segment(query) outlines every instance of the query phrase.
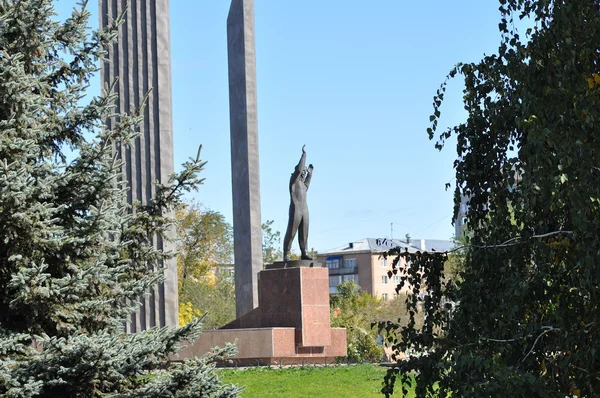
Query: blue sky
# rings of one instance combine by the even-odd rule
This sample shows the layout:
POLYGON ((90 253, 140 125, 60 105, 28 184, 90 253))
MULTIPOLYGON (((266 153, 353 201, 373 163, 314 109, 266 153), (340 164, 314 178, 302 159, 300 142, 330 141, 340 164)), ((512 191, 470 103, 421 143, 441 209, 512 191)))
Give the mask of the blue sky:
MULTIPOLYGON (((450 69, 458 62, 475 61, 496 50, 500 38, 497 27, 499 15, 497 2, 476 0, 377 0, 369 2, 350 0, 314 0, 292 1, 255 0, 255 9, 262 220, 274 220, 274 229, 285 232, 289 202, 288 184, 290 175, 306 143, 308 162, 315 167, 308 198, 310 215, 309 246, 322 251, 366 237, 390 237, 393 222, 393 238, 403 237, 409 231, 414 238, 450 239, 453 235, 452 218, 453 194, 443 186, 454 179, 455 142, 451 140, 441 153, 436 150, 426 133, 432 108, 432 97, 450 69)), ((227 0, 197 1, 171 0, 171 28, 175 167, 194 155, 199 144, 203 145, 202 159, 209 161, 203 174, 207 181, 192 198, 232 220, 231 178, 228 95, 226 21, 229 5, 227 0)), ((453 125, 465 119, 462 103, 462 80, 456 79, 449 87, 442 110, 441 128, 453 125)), ((57 0, 57 10, 62 15, 75 4, 75 0, 57 0)), ((97 23, 97 8, 91 0, 92 22, 97 23)))

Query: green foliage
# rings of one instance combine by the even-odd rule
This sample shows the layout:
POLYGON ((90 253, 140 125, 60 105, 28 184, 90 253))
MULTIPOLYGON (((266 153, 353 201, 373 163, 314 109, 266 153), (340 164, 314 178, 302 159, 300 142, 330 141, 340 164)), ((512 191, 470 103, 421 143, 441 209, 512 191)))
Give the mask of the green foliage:
POLYGON ((414 387, 418 397, 437 392, 436 378, 440 377, 440 370, 438 366, 433 366, 431 360, 438 351, 437 345, 444 334, 439 326, 447 322, 451 308, 449 303, 445 303, 446 297, 444 297, 446 281, 444 277, 444 270, 448 257, 446 253, 408 252, 397 248, 389 251, 388 256, 394 258, 389 276, 400 275, 400 282, 395 291, 399 293, 408 287, 408 292, 397 298, 398 302, 393 308, 397 308, 398 320, 390 319, 389 310, 386 316, 387 320, 378 322, 380 334, 385 332, 387 345, 393 349, 392 361, 397 362, 395 367, 390 369, 385 378, 385 386, 381 391, 387 395, 393 393, 396 379, 400 378, 403 394, 414 387), (412 376, 414 370, 418 370, 419 374, 412 376), (426 379, 426 384, 420 381, 426 379), (422 294, 425 289, 427 294, 422 294))
POLYGON ((222 266, 230 264, 233 251, 233 240, 232 227, 221 213, 207 209, 195 203, 179 204, 176 214, 177 258, 179 289, 179 313, 180 325, 205 313, 204 328, 215 329, 227 323, 235 318, 235 293, 233 283, 228 276, 222 275, 222 266))
POLYGON ((184 292, 180 296, 180 302, 186 302, 191 304, 192 308, 199 310, 205 317, 203 323, 205 329, 216 329, 236 319, 235 286, 232 277, 226 273, 217 269, 215 273, 199 280, 187 280, 184 292))
POLYGON ((359 286, 353 281, 346 281, 338 285, 338 293, 331 296, 330 302, 331 312, 331 327, 337 327, 346 328, 347 338, 347 357, 348 361, 355 362, 367 361, 371 362, 382 361, 384 352, 382 346, 377 345, 376 339, 378 334, 372 327, 373 322, 377 321, 382 304, 381 300, 374 297, 367 292, 361 291, 359 286))
POLYGON ((232 227, 221 213, 207 209, 195 203, 179 204, 176 215, 177 253, 178 274, 180 285, 180 290, 185 293, 186 283, 190 278, 197 280, 205 276, 219 264, 230 264, 233 251, 233 244, 232 227))
MULTIPOLYGON (((449 79, 461 74, 465 78, 464 102, 468 115, 466 121, 442 133, 435 147, 442 148, 446 139, 454 135, 457 141, 455 213, 462 194, 470 198, 467 224, 469 233, 463 268, 458 278, 448 281, 442 278, 443 254, 424 254, 397 272, 408 276, 407 283, 426 283, 430 299, 425 301, 425 324, 423 328, 402 328, 395 324, 382 325, 397 334, 408 335, 411 339, 396 346, 396 352, 413 350, 422 354, 400 364, 387 375, 385 392, 390 393, 396 377, 400 377, 402 388, 410 384, 404 375, 411 370, 417 371, 417 396, 425 396, 439 381, 440 396, 552 396, 597 396, 600 392, 600 269, 600 167, 600 141, 596 138, 600 116, 600 86, 598 46, 600 38, 600 7, 596 0, 500 0, 502 38, 497 54, 486 56, 479 62, 458 65, 449 73, 449 79), (531 27, 521 36, 515 27, 514 18, 524 18, 531 27)), ((446 86, 445 82, 434 98, 434 110, 429 136, 434 137, 446 86)))
MULTIPOLYGON (((379 323, 384 323, 387 321, 392 321, 397 323, 401 326, 407 326, 411 321, 410 313, 412 304, 407 293, 399 293, 394 299, 384 302, 377 317, 379 323)), ((424 314, 422 310, 422 303, 419 302, 416 309, 414 317, 414 327, 420 330, 423 326, 424 314)))
POLYGON ((262 242, 263 260, 264 264, 270 264, 276 261, 282 261, 283 255, 280 243, 281 237, 280 231, 273 231, 272 226, 274 220, 268 220, 261 225, 262 231, 262 242))
POLYGON ((173 176, 168 184, 157 184, 155 197, 147 204, 126 205, 121 161, 113 156, 112 148, 129 144, 136 136, 142 110, 130 115, 113 115, 114 91, 109 87, 99 96, 82 105, 86 87, 107 47, 115 39, 120 17, 104 31, 89 33, 87 27, 89 15, 84 1, 64 23, 56 21, 51 0, 0 0, 0 395, 7 397, 161 397, 236 396, 237 387, 223 385, 213 371, 212 358, 231 356, 233 347, 226 347, 200 358, 179 363, 171 362, 169 356, 176 352, 182 340, 193 341, 202 330, 199 319, 179 329, 155 329, 133 335, 124 334, 123 324, 136 308, 139 297, 162 280, 164 260, 172 255, 154 248, 153 240, 167 237, 172 221, 168 217, 184 191, 192 189, 201 181, 196 177, 203 164, 198 157, 186 163, 182 172, 173 176), (111 117, 118 120, 114 129, 105 128, 103 121, 111 117), (69 149, 73 160, 67 160, 65 149, 69 149))
POLYGON ((258 397, 262 398, 273 397, 305 397, 309 398, 320 397, 355 397, 359 398, 372 397, 380 397, 381 379, 385 373, 385 369, 369 364, 360 364, 362 365, 316 367, 307 365, 302 367, 286 368, 250 368, 242 370, 235 370, 229 369, 219 371, 225 381, 245 386, 242 395, 247 398, 258 397))
POLYGON ((464 235, 459 238, 454 240, 455 249, 452 250, 448 255, 446 262, 445 262, 443 274, 446 279, 451 280, 455 280, 456 278, 460 278, 460 274, 465 270, 466 251, 465 247, 468 246, 468 237, 464 235))

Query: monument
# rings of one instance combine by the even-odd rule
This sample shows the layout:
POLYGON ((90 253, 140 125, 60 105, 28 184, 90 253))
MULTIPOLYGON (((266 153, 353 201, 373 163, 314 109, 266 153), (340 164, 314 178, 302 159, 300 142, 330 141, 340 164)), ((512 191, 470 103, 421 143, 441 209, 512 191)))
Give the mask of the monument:
MULTIPOLYGON (((124 174, 131 187, 126 196, 129 203, 138 200, 146 204, 155 194, 155 181, 166 183, 174 169, 173 158, 171 77, 169 18, 169 0, 139 0, 130 2, 99 0, 100 26, 107 26, 111 18, 115 18, 124 11, 124 4, 128 6, 124 23, 118 30, 118 42, 109 49, 107 58, 111 61, 101 64, 101 84, 110 84, 118 77, 116 87, 119 97, 116 107, 117 113, 134 111, 140 106, 145 94, 151 89, 144 112, 140 135, 130 147, 114 148, 124 163, 124 174)), ((176 263, 174 259, 166 263, 165 282, 153 289, 147 297, 142 297, 140 308, 126 325, 127 332, 137 332, 156 326, 178 326, 178 300, 176 263)), ((158 238, 156 244, 159 249, 172 250, 168 243, 158 238)), ((115 120, 107 120, 108 128, 114 126, 115 120)))
MULTIPOLYGON (((228 46, 232 170, 237 319, 219 330, 205 332, 193 343, 179 351, 178 358, 201 356, 214 347, 237 341, 238 350, 237 363, 311 363, 327 361, 346 354, 346 329, 330 328, 328 269, 308 259, 285 263, 280 267, 263 270, 259 183, 255 56, 254 49, 254 13, 253 0, 232 0, 227 23, 228 46)), ((137 200, 146 203, 155 195, 155 181, 166 182, 173 169, 173 155, 169 21, 169 0, 137 0, 129 3, 125 23, 118 29, 119 42, 109 49, 108 60, 101 67, 101 82, 110 84, 118 77, 116 88, 119 96, 116 112, 129 112, 138 108, 146 93, 151 89, 144 112, 144 119, 140 135, 130 147, 114 148, 124 163, 124 174, 130 186, 127 197, 130 204, 137 200)), ((136 332, 156 326, 178 326, 177 264, 173 261, 166 264, 165 281, 142 299, 141 307, 126 325, 128 332, 136 332)), ((305 157, 304 153, 290 183, 292 203, 290 208, 291 222, 290 242, 298 229, 304 257, 308 230, 308 212, 305 199, 313 167, 304 168, 305 157)), ((124 2, 109 0, 99 0, 101 27, 122 13, 124 2)), ((167 242, 158 239, 156 244, 159 249, 170 250, 167 242)), ((114 126, 115 120, 108 120, 108 127, 114 126)))
POLYGON ((237 339, 240 352, 237 359, 245 362, 249 359, 268 364, 284 359, 286 363, 303 362, 319 362, 339 356, 346 356, 346 329, 330 328, 329 289, 329 271, 320 263, 312 261, 306 250, 308 234, 308 210, 306 195, 312 176, 313 166, 306 167, 306 151, 303 145, 300 160, 291 176, 289 184, 290 200, 289 221, 284 243, 285 257, 283 261, 267 264, 266 270, 260 271, 258 277, 259 304, 257 308, 221 328, 211 343, 219 344, 219 338, 229 335, 237 339), (302 259, 291 261, 287 258, 296 232, 298 232, 302 259))
POLYGON ((262 241, 258 147, 257 96, 254 27, 254 0, 232 0, 227 21, 230 123, 232 176, 233 215, 235 279, 236 301, 236 314, 238 318, 248 313, 258 306, 257 274, 263 269, 262 250, 262 241))
POLYGON ((302 154, 299 162, 291 176, 289 185, 290 197, 290 203, 288 223, 284 240, 283 258, 285 262, 289 261, 289 254, 291 250, 292 243, 297 231, 299 238, 299 245, 301 252, 301 260, 312 260, 307 251, 307 244, 309 225, 309 217, 307 201, 307 193, 312 176, 313 168, 311 163, 307 169, 305 165, 306 161, 305 145, 302 148, 302 154))
MULTIPOLYGON (((214 346, 221 346, 228 342, 237 341, 238 353, 235 359, 236 364, 319 363, 330 361, 347 354, 346 339, 346 330, 342 328, 331 328, 330 321, 329 290, 329 272, 321 263, 315 262, 303 251, 303 260, 286 260, 267 265, 267 269, 260 271, 257 278, 258 286, 258 307, 218 330, 205 332, 194 344, 180 351, 179 355, 185 357, 201 354, 214 346)), ((292 175, 289 186, 291 199, 288 230, 285 246, 288 250, 297 228, 300 234, 301 247, 305 248, 308 231, 308 210, 306 202, 306 192, 310 183, 313 166, 305 167, 306 153, 303 146, 303 154, 292 175)))
POLYGON ((309 217, 307 198, 307 192, 311 182, 314 166, 311 164, 306 168, 306 154, 305 145, 302 148, 302 155, 291 176, 289 184, 290 201, 288 221, 283 247, 283 261, 276 261, 271 264, 266 264, 265 269, 304 267, 318 268, 324 266, 320 263, 314 262, 307 252, 308 245, 309 217), (301 256, 300 260, 290 260, 289 256, 294 237, 298 234, 298 241, 301 252, 301 256))
POLYGON ((285 261, 267 265, 267 269, 262 269, 262 252, 259 187, 255 62, 252 0, 232 0, 227 22, 228 42, 230 106, 235 258, 237 319, 218 330, 204 332, 195 342, 179 351, 179 359, 203 354, 215 346, 222 346, 227 342, 237 341, 238 353, 234 360, 236 364, 319 363, 330 361, 337 357, 346 356, 346 328, 330 328, 329 287, 328 269, 310 259, 306 251, 306 241, 308 233, 308 211, 306 203, 306 192, 310 183, 313 167, 305 167, 306 154, 303 146, 303 153, 290 181, 290 220, 284 244, 287 248, 298 230, 304 260, 285 261))

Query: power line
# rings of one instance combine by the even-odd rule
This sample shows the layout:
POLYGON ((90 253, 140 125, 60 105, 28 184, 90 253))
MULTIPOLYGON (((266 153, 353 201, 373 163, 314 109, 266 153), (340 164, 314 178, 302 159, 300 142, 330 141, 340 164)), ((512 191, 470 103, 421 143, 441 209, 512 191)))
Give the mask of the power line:
POLYGON ((451 217, 451 215, 447 215, 431 224, 428 226, 422 229, 415 233, 416 236, 422 232, 434 226, 444 220, 450 217, 451 217))

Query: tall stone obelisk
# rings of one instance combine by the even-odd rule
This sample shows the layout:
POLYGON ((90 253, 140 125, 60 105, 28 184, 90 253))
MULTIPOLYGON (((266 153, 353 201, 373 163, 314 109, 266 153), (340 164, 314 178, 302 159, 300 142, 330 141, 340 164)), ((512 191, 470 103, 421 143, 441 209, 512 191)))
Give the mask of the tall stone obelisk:
POLYGON ((257 95, 254 26, 254 0, 232 0, 227 21, 230 121, 232 176, 233 212, 236 300, 236 314, 238 319, 258 306, 257 274, 263 267, 258 144, 257 95))
MULTIPOLYGON (((103 63, 101 70, 102 84, 111 84, 115 78, 119 78, 116 89, 119 94, 116 112, 130 112, 138 108, 148 90, 152 88, 144 112, 144 119, 139 136, 131 147, 115 148, 125 162, 125 174, 130 186, 127 197, 129 203, 138 200, 146 204, 155 194, 155 181, 166 183, 174 169, 173 158, 173 143, 169 8, 169 0, 99 0, 100 16, 100 26, 107 26, 110 18, 115 18, 128 6, 125 23, 120 27, 118 34, 118 42, 109 49, 108 58, 110 62, 103 63)), ((176 263, 173 258, 166 264, 165 281, 150 292, 149 296, 141 298, 141 308, 126 325, 128 332, 137 332, 156 326, 178 326, 178 300, 176 263)), ((159 249, 171 250, 170 243, 156 238, 155 243, 159 249)), ((115 120, 108 120, 108 127, 113 124, 115 120)))

